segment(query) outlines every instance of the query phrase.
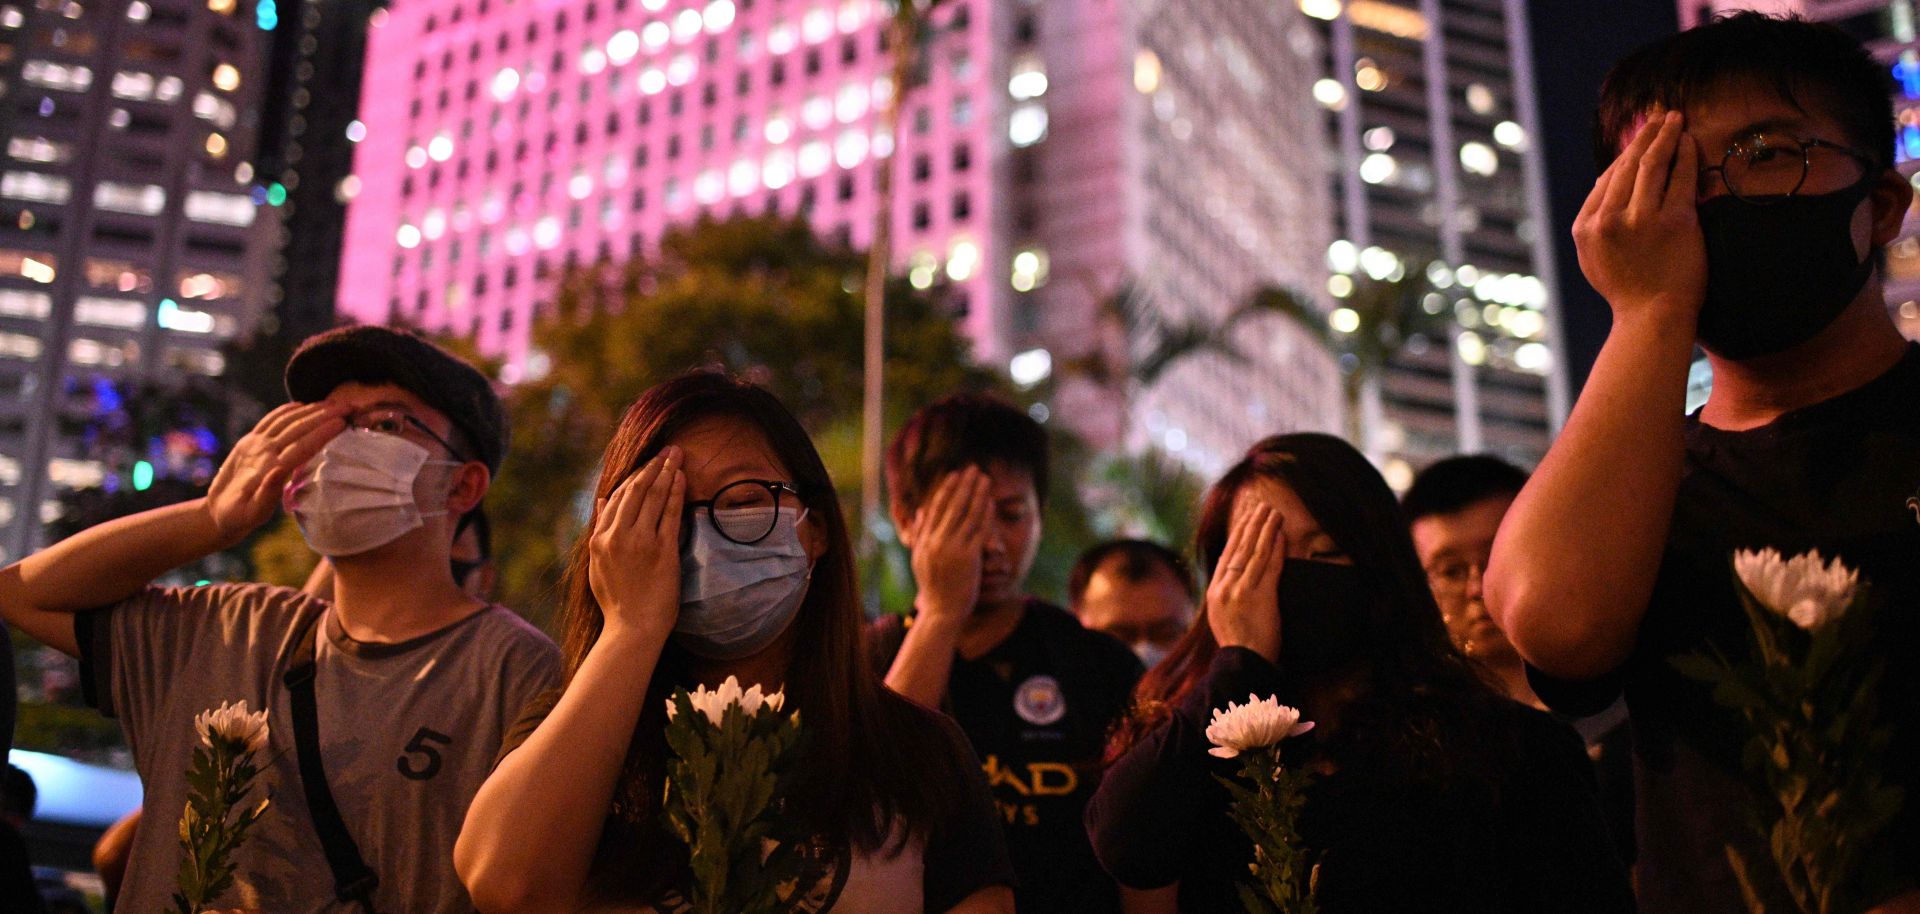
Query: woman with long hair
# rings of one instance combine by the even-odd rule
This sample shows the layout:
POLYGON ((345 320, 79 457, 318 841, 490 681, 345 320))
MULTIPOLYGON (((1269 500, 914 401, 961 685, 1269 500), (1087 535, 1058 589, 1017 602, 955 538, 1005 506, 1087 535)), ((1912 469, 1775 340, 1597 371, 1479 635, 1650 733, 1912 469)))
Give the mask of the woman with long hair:
POLYGON ((796 779, 782 810, 809 840, 801 850, 810 868, 788 899, 795 912, 1011 912, 1010 866, 981 768, 951 722, 884 689, 861 648, 862 619, 847 528, 834 487, 812 443, 793 416, 769 392, 719 373, 699 371, 650 388, 628 410, 605 452, 590 528, 570 558, 564 619, 565 688, 533 706, 473 803, 455 850, 456 865, 478 909, 491 913, 580 910, 677 911, 685 905, 688 857, 661 825, 667 699, 674 689, 719 684, 728 676, 784 691, 808 732, 796 779))
POLYGON ((1239 763, 1210 757, 1205 731, 1213 710, 1255 695, 1297 707, 1317 727, 1282 744, 1284 762, 1313 774, 1299 826, 1317 875, 1321 911, 1604 912, 1632 910, 1629 885, 1606 835, 1585 754, 1572 731, 1546 715, 1495 695, 1447 636, 1392 492, 1364 457, 1337 437, 1291 433, 1259 441, 1207 494, 1197 526, 1196 552, 1210 580, 1200 620, 1137 688, 1135 712, 1109 746, 1109 770, 1087 813, 1097 855, 1129 893, 1129 910, 1214 912, 1241 909, 1235 884, 1246 880, 1253 847, 1228 816, 1229 795, 1214 776, 1234 776, 1239 763))

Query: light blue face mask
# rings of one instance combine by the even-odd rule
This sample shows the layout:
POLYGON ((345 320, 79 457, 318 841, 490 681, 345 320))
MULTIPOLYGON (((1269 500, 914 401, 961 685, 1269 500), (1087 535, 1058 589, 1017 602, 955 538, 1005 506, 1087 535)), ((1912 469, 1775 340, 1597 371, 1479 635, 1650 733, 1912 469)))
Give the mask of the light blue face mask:
MULTIPOLYGON (((692 536, 681 555, 681 607, 675 629, 676 640, 694 654, 710 659, 731 660, 750 656, 769 646, 791 623, 807 591, 813 567, 799 539, 798 525, 806 511, 781 510, 768 535, 757 543, 742 545, 723 537, 704 513, 713 509, 698 507, 689 522, 694 524, 692 536)), ((775 508, 720 509, 721 518, 767 517, 775 508)), ((756 525, 743 521, 738 527, 751 528, 756 525)))

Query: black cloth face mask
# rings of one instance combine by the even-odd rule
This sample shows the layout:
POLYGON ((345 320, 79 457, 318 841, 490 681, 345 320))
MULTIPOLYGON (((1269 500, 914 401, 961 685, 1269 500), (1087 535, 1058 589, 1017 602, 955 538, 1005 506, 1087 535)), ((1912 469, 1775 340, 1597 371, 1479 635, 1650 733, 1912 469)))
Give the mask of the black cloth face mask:
POLYGON ((1707 289, 1699 320, 1698 337, 1702 345, 1721 357, 1739 360, 1774 354, 1808 341, 1836 320, 1864 286, 1875 270, 1875 257, 1860 258, 1855 251, 1851 229, 1854 211, 1867 196, 1876 175, 1870 174, 1851 187, 1826 194, 1787 196, 1758 206, 1728 195, 1701 202, 1696 208, 1705 240, 1708 276, 1707 289))
POLYGON ((1289 673, 1311 676, 1345 670, 1359 661, 1371 639, 1373 595, 1355 566, 1288 557, 1284 563, 1277 586, 1281 629, 1280 666, 1289 673))

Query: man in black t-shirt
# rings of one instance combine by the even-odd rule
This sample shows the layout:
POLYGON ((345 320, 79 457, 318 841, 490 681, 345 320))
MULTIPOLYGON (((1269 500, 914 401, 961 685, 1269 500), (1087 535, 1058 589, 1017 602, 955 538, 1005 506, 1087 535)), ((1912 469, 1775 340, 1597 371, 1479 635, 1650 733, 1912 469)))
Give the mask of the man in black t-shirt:
POLYGON ((1083 810, 1097 783, 1105 735, 1124 712, 1143 667, 1128 648, 1108 636, 1085 629, 1068 612, 1028 596, 1023 587, 1039 543, 1040 513, 1047 489, 1048 451, 1045 431, 1025 413, 996 398, 965 394, 947 397, 919 411, 889 446, 886 467, 892 514, 910 555, 917 590, 913 617, 885 616, 870 631, 870 648, 894 691, 952 715, 968 736, 985 767, 1019 881, 1015 900, 1021 914, 1118 912, 1117 887, 1096 862, 1082 822, 1083 810))
POLYGON ((1639 903, 1650 914, 1747 912, 1725 850, 1731 844, 1756 866, 1767 911, 1793 909, 1765 879, 1772 858, 1750 821, 1768 806, 1741 760, 1744 721, 1671 666, 1674 656, 1714 650, 1739 659, 1752 654, 1730 562, 1734 550, 1773 547, 1788 555, 1815 549, 1855 567, 1884 605, 1871 646, 1887 663, 1877 703, 1894 736, 1878 764, 1905 792, 1904 806, 1866 853, 1854 890, 1881 914, 1920 911, 1920 526, 1906 504, 1920 486, 1920 349, 1902 340, 1884 304, 1881 250, 1897 237, 1914 191, 1894 167, 1888 74, 1855 40, 1829 26, 1742 12, 1649 46, 1616 65, 1601 94, 1598 147, 1611 162, 1574 223, 1582 270, 1613 309, 1613 327, 1572 417, 1502 524, 1485 582, 1488 606, 1527 661, 1539 695, 1561 710, 1590 713, 1624 691, 1635 732, 1639 903), (1714 389, 1698 414, 1682 415, 1689 364, 1696 339, 1712 365, 1714 389))

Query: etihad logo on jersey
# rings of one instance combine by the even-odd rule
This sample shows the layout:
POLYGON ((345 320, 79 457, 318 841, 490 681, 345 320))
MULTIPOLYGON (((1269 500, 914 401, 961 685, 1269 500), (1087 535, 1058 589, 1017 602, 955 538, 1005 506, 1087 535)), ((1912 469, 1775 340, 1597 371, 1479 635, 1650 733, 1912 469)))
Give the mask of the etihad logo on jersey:
POLYGON ((995 797, 995 804, 1006 826, 1038 826, 1043 818, 1036 803, 1023 801, 1031 798, 1062 797, 1072 795, 1079 787, 1079 774, 1071 765, 1055 762, 1028 762, 1023 769, 1003 765, 996 755, 987 755, 982 766, 995 797))

